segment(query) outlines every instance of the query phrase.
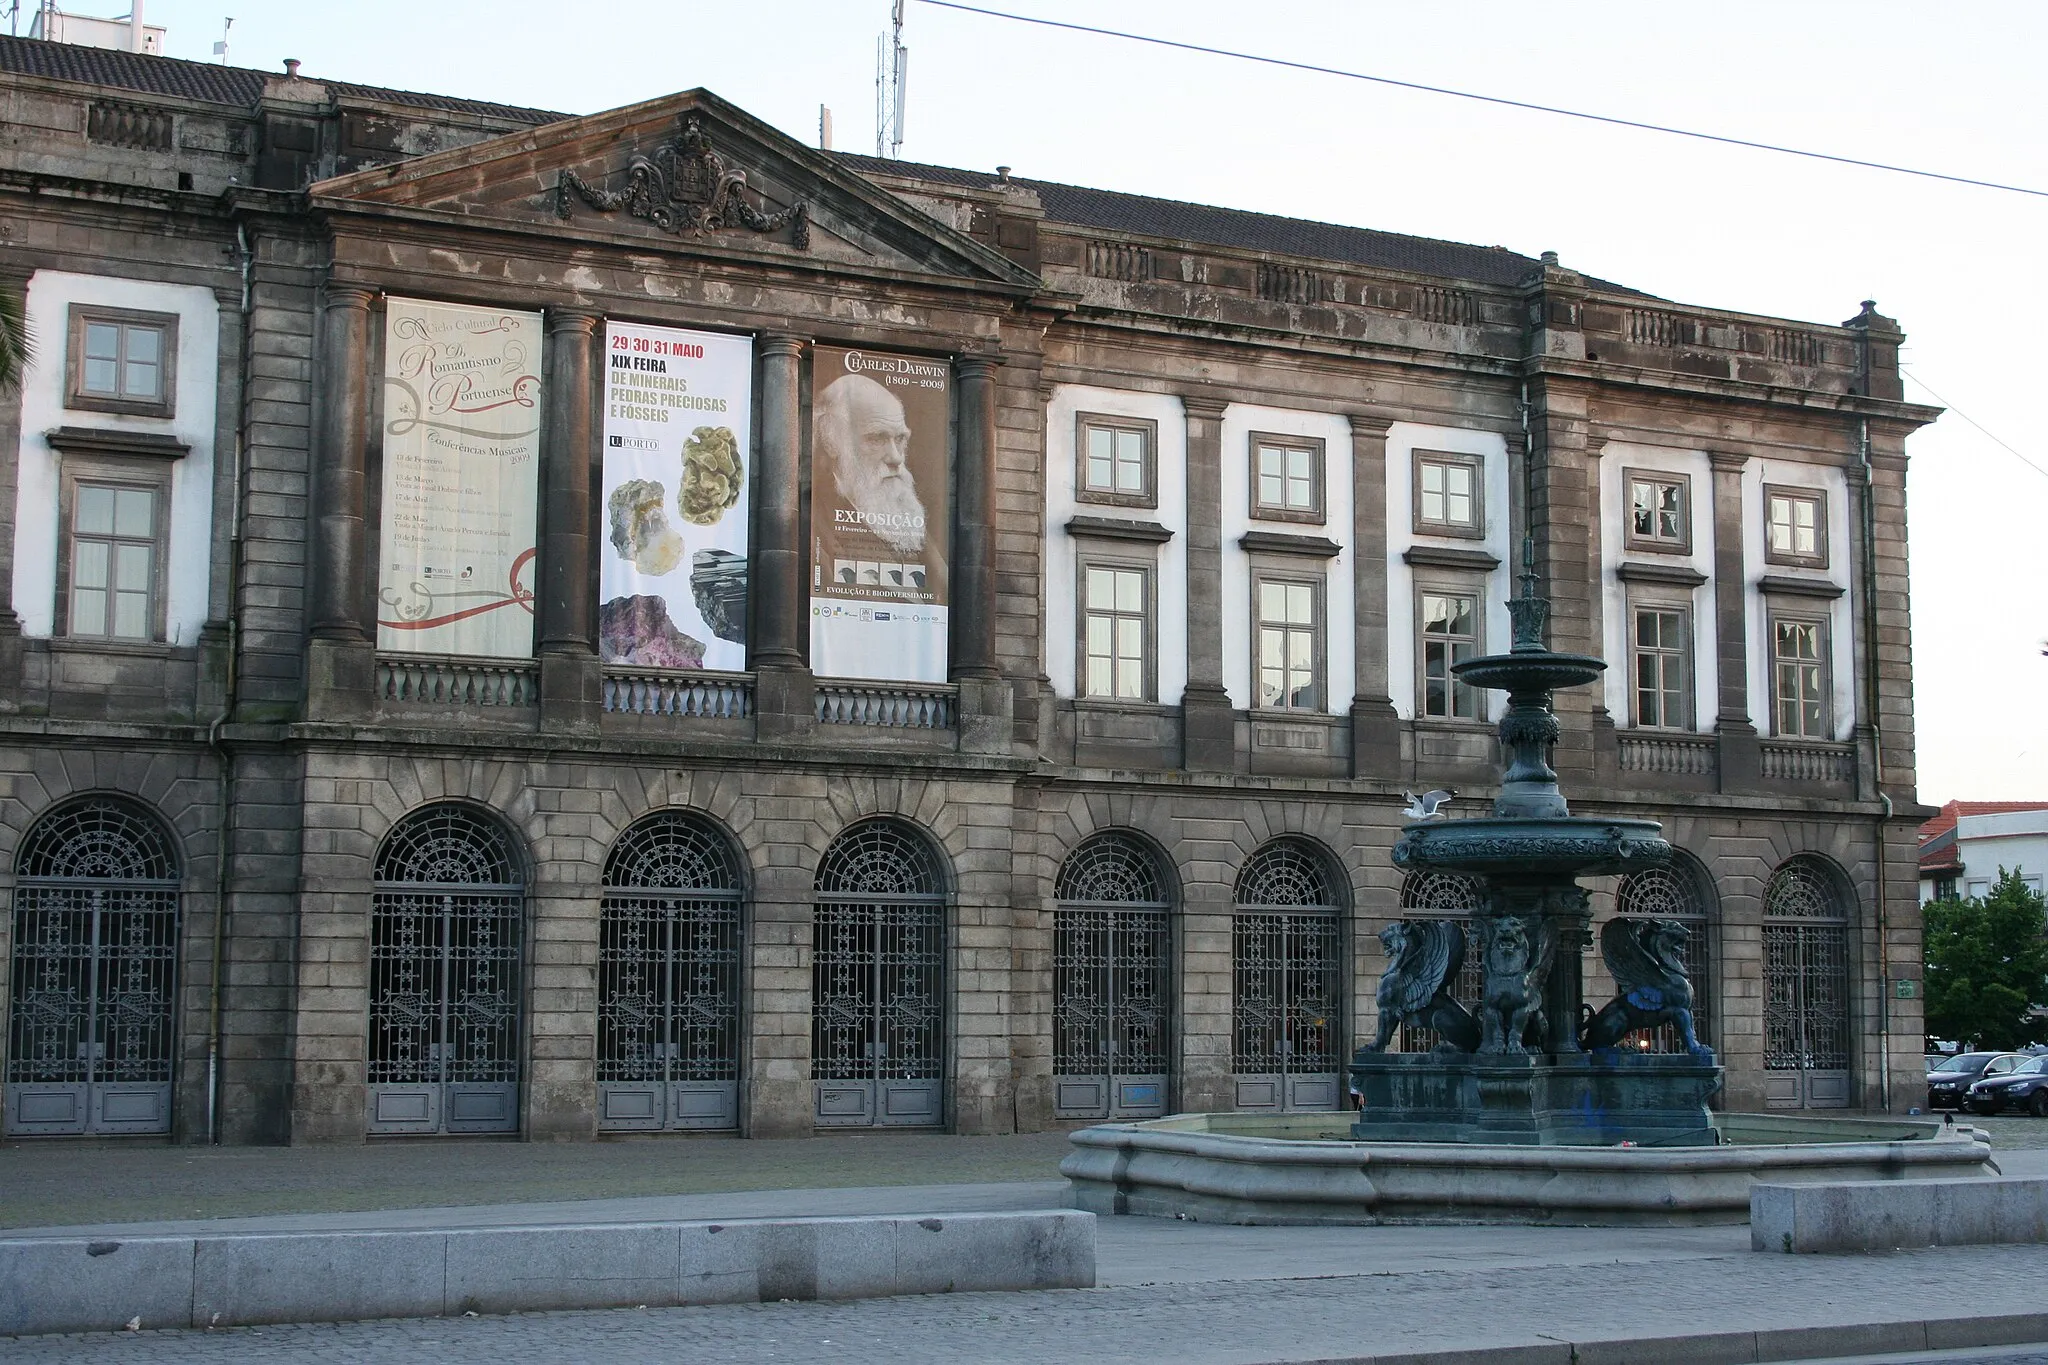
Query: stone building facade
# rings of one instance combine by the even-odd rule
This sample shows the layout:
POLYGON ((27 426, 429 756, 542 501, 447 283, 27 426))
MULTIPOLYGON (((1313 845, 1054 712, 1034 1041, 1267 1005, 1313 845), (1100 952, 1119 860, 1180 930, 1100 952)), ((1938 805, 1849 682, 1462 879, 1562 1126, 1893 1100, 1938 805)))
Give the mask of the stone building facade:
POLYGON ((1409 913, 1459 914, 1467 887, 1405 880, 1389 861, 1406 788, 1454 787, 1453 813, 1483 810, 1496 772, 1488 706, 1449 680, 1448 663, 1505 643, 1504 602, 1525 541, 1553 606, 1552 645, 1610 659, 1606 685, 1565 697, 1558 767, 1579 811, 1656 817, 1683 854, 1673 872, 1599 890, 1601 912, 1687 916, 1730 1106, 1904 1107, 1916 1095, 1920 1005, 1903 442, 1935 413, 1901 400, 1898 327, 1872 308, 1830 327, 1679 305, 1511 252, 808 149, 702 90, 585 117, 0 38, 0 286, 23 292, 40 350, 0 422, 0 969, 9 1137, 168 1133, 177 1141, 347 1142, 382 1133, 515 1133, 539 1140, 656 1131, 786 1135, 891 1124, 984 1134, 1175 1110, 1341 1106, 1341 1061, 1373 1031, 1380 927, 1409 913), (531 658, 461 657, 380 648, 377 585, 392 300, 542 314, 536 552, 514 606, 534 616, 531 658), (746 667, 656 668, 605 657, 604 340, 616 322, 751 339, 746 667), (950 621, 941 680, 830 677, 811 668, 814 373, 823 347, 926 358, 946 382, 950 621))

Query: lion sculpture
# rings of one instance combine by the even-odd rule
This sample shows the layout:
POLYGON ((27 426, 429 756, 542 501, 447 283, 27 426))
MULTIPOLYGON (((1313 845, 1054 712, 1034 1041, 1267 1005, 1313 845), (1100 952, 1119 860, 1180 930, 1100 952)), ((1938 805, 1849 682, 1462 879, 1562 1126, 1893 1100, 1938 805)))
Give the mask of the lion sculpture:
POLYGON ((1713 1053, 1697 1039, 1693 1017, 1693 990, 1684 970, 1682 955, 1689 930, 1680 922, 1659 919, 1615 918, 1603 925, 1600 935, 1602 953, 1620 993, 1583 1025, 1579 1045, 1588 1052, 1614 1048, 1631 1032, 1668 1024, 1675 1027, 1688 1054, 1711 1061, 1713 1053))
POLYGON ((1389 960, 1377 989, 1378 1017, 1377 1038, 1366 1050, 1384 1051, 1399 1027, 1406 1023, 1435 1030, 1442 1039, 1441 1048, 1469 1052, 1477 1045, 1479 1029, 1470 1012, 1448 993, 1462 968, 1465 946, 1464 927, 1454 920, 1416 920, 1391 923, 1378 934, 1389 960))
POLYGON ((1540 929, 1533 937, 1525 921, 1510 915, 1492 921, 1485 935, 1483 1008, 1480 1018, 1482 1037, 1478 1052, 1489 1054, 1525 1054, 1525 1040, 1533 1035, 1540 1039, 1545 1023, 1540 997, 1550 964, 1552 937, 1540 929))

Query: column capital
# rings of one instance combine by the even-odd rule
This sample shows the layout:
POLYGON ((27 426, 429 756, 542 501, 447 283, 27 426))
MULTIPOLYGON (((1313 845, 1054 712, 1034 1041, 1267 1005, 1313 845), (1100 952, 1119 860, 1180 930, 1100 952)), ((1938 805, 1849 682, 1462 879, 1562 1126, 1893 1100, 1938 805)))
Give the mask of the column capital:
POLYGON ((1390 431, 1393 424, 1393 419, 1377 415, 1355 412, 1344 413, 1349 422, 1354 437, 1385 438, 1390 431))
POLYGON ((569 307, 550 306, 545 309, 546 327, 549 335, 572 333, 593 334, 597 325, 602 321, 602 315, 594 310, 569 307))
POLYGON ((1725 450, 1713 450, 1708 452, 1711 467, 1717 472, 1740 473, 1749 462, 1751 457, 1747 453, 1725 450))
POLYGON ((762 332, 757 337, 763 356, 799 356, 809 339, 799 335, 781 332, 762 332))
POLYGON ((1206 419, 1220 419, 1229 403, 1229 399, 1209 394, 1184 394, 1179 395, 1186 414, 1189 418, 1206 419))
POLYGON ((1507 452, 1511 455, 1526 454, 1529 446, 1529 436, 1525 431, 1517 429, 1503 432, 1502 434, 1507 452))
POLYGON ((957 356, 953 363, 956 372, 963 378, 985 378, 992 377, 996 370, 1006 363, 1001 355, 973 354, 957 356))
POLYGON ((325 307, 330 310, 368 310, 382 292, 374 287, 348 282, 330 281, 326 285, 325 307))

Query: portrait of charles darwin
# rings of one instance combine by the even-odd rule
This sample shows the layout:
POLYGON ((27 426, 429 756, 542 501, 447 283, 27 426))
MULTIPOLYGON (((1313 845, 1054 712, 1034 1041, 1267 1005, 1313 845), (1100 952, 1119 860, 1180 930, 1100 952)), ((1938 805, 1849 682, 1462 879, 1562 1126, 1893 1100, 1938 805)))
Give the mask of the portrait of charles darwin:
POLYGON ((813 593, 940 604, 946 603, 949 497, 946 479, 949 402, 945 362, 904 357, 902 363, 922 368, 892 384, 887 369, 898 357, 821 349, 817 359, 813 413, 813 593), (871 369, 848 370, 847 356, 871 369))

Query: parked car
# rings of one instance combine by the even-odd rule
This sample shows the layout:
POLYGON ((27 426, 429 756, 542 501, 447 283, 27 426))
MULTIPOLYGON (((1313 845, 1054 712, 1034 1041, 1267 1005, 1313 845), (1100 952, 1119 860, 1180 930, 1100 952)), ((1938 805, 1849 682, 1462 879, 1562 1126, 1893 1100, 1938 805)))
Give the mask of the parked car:
POLYGON ((1966 1102, 1970 1086, 1978 1080, 2008 1074, 2028 1059, 2021 1054, 2005 1052, 1965 1052, 1949 1059, 1927 1074, 1929 1109, 1961 1109, 1966 1102))
POLYGON ((2048 1117, 2048 1055, 2032 1055, 2003 1075, 1988 1075, 1970 1085, 1967 1094, 1967 1105, 1976 1113, 1990 1115, 2009 1107, 2023 1107, 2037 1117, 2048 1117))

